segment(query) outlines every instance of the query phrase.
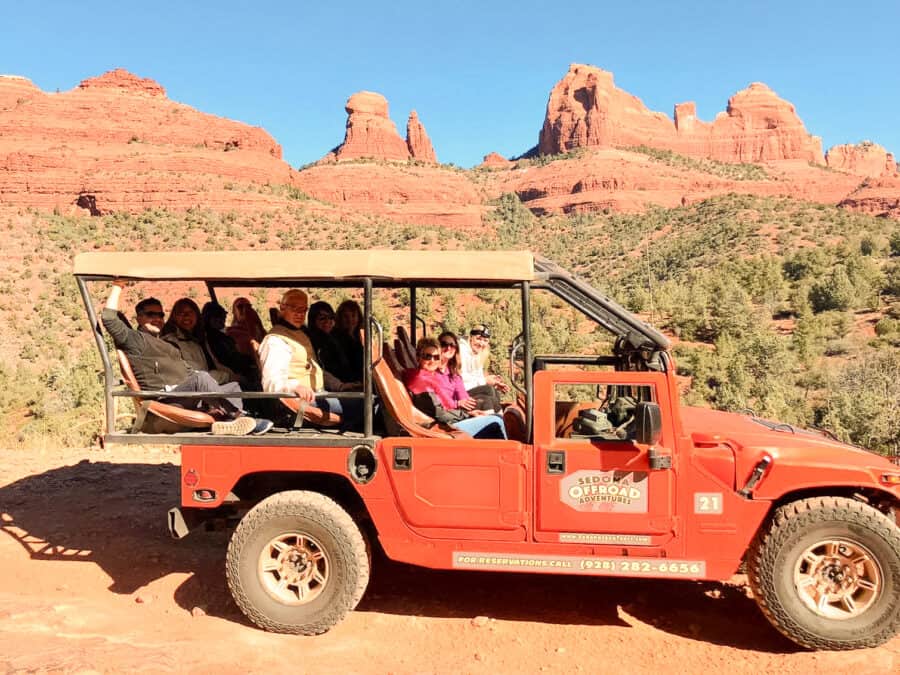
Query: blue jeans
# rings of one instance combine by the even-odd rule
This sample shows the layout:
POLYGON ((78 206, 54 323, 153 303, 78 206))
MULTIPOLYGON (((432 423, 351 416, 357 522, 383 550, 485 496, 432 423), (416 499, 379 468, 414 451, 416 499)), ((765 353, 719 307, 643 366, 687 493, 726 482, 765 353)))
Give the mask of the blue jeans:
POLYGON ((505 428, 502 418, 498 415, 485 415, 481 416, 471 417, 452 424, 453 427, 469 434, 474 438, 479 439, 507 439, 505 428))
POLYGON ((361 431, 363 426, 364 416, 364 400, 360 399, 346 399, 342 400, 334 397, 317 396, 314 403, 308 404, 314 407, 327 411, 340 416, 342 420, 340 428, 347 431, 361 431))

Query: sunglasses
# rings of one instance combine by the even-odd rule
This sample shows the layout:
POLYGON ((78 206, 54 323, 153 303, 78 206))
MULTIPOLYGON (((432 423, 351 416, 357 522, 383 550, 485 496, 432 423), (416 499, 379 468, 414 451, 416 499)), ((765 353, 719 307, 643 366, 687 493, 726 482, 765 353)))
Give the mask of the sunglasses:
POLYGON ((457 348, 457 344, 453 342, 446 341, 442 341, 441 340, 440 345, 443 349, 451 348, 455 349, 457 348))
POLYGON ((320 314, 320 315, 316 317, 316 321, 335 321, 335 317, 334 315, 326 314, 320 314))
POLYGON ((148 317, 155 318, 164 318, 165 313, 161 311, 157 312, 158 311, 142 311, 141 314, 148 317))
POLYGON ((440 354, 428 353, 420 355, 420 359, 426 361, 437 361, 441 359, 440 354))

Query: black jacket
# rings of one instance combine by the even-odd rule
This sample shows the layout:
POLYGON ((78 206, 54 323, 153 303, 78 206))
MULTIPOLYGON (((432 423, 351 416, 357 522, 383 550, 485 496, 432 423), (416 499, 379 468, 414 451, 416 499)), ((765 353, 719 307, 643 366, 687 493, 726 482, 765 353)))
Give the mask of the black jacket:
POLYGON ((112 338, 117 349, 121 349, 127 356, 139 385, 145 390, 163 390, 167 386, 175 386, 185 381, 193 369, 181 358, 181 354, 177 347, 148 333, 131 328, 120 318, 117 311, 105 307, 101 313, 101 322, 112 338))

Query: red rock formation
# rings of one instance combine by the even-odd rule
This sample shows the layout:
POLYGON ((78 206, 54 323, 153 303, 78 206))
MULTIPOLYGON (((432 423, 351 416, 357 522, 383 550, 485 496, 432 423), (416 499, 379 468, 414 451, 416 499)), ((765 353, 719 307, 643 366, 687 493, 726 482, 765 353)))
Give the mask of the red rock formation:
POLYGON ((900 179, 895 172, 894 176, 875 179, 867 179, 855 190, 846 197, 839 205, 850 209, 877 216, 888 217, 900 219, 900 179))
POLYGON ((755 83, 731 97, 725 114, 720 113, 712 123, 699 121, 694 103, 677 104, 674 121, 661 113, 650 111, 640 99, 616 87, 611 73, 592 66, 573 64, 566 75, 551 91, 545 121, 539 139, 539 153, 546 155, 561 154, 580 147, 625 147, 642 145, 675 151, 682 154, 728 162, 753 162, 793 159, 824 163, 820 138, 809 136, 791 104, 781 99, 764 84, 755 83))
POLYGON ((105 73, 97 77, 84 80, 79 85, 79 89, 91 89, 95 88, 106 89, 120 89, 132 93, 142 93, 154 96, 167 96, 164 88, 152 79, 140 77, 120 68, 105 73))
POLYGON ((412 158, 418 160, 431 163, 437 163, 436 153, 424 127, 421 123, 415 110, 410 113, 407 125, 407 144, 409 152, 412 158))
POLYGON ((284 201, 270 193, 242 189, 247 184, 291 184, 294 172, 281 158, 281 148, 265 130, 203 113, 167 98, 161 85, 120 70, 84 81, 72 91, 48 95, 23 78, 0 77, 0 204, 68 209, 80 201, 93 204, 94 211, 137 210, 152 206, 180 208, 202 205, 214 208, 253 208, 284 201))
POLYGON ((881 146, 868 141, 864 141, 858 145, 837 145, 828 150, 825 157, 828 167, 834 169, 858 175, 871 177, 894 176, 898 175, 898 168, 894 156, 881 146))
POLYGON ((367 157, 392 160, 406 160, 411 156, 407 144, 399 135, 395 126, 388 114, 388 101, 380 94, 366 91, 362 91, 350 96, 345 107, 348 116, 345 139, 335 152, 337 160, 367 157))
POLYGON ((475 168, 484 168, 497 169, 506 168, 514 165, 514 163, 495 152, 492 152, 484 156, 482 163, 475 168))
POLYGON ((421 225, 439 225, 470 228, 481 226, 483 213, 487 208, 483 196, 466 173, 435 166, 408 166, 403 164, 347 163, 320 164, 297 173, 296 184, 303 192, 321 200, 335 204, 339 207, 387 217, 397 221, 421 225))

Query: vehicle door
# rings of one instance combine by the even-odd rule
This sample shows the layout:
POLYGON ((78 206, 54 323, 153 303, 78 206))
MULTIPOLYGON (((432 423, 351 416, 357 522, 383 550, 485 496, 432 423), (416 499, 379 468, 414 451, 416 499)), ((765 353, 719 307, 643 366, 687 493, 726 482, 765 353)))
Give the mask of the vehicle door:
POLYGON ((658 546, 671 539, 674 533, 675 467, 655 468, 670 462, 651 459, 651 448, 635 441, 634 409, 637 402, 648 401, 658 404, 662 414, 662 435, 652 454, 670 458, 675 441, 667 383, 664 373, 638 372, 544 370, 534 375, 535 507, 535 537, 537 541, 658 546))
POLYGON ((391 437, 383 440, 381 463, 387 470, 399 508, 405 523, 418 534, 426 537, 483 540, 523 541, 526 537, 527 455, 521 442, 507 440, 492 440, 391 437))

